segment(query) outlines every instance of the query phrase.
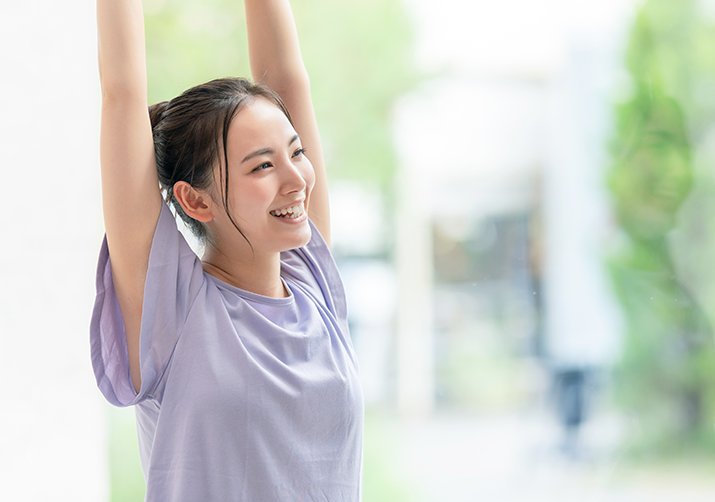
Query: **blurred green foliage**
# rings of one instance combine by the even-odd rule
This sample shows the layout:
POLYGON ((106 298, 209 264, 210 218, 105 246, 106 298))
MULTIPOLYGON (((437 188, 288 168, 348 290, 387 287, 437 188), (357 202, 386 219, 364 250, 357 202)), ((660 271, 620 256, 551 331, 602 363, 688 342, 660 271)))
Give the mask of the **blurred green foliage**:
MULTIPOLYGON (((414 83, 416 74, 411 59, 412 37, 409 18, 400 0, 343 0, 339 2, 300 0, 292 3, 304 59, 311 78, 312 93, 331 179, 349 179, 375 182, 385 189, 393 179, 395 159, 391 145, 390 112, 394 100, 414 83)), ((150 102, 172 99, 187 88, 214 78, 230 76, 250 76, 243 3, 233 0, 146 0, 147 59, 150 102)))
POLYGON ((139 459, 139 451, 134 410, 129 408, 120 408, 109 406, 109 438, 110 472, 111 502, 141 502, 144 498, 146 489, 139 459))
POLYGON ((403 446, 400 442, 400 437, 396 430, 401 426, 399 422, 389 416, 379 412, 367 410, 365 418, 365 434, 363 468, 363 502, 419 502, 423 500, 417 488, 410 480, 400 461, 400 451, 403 446))
POLYGON ((611 257, 610 268, 618 296, 625 313, 626 329, 622 357, 616 369, 617 399, 639 423, 643 441, 638 446, 668 451, 696 443, 701 437, 712 437, 712 425, 715 408, 715 348, 713 344, 712 320, 715 313, 715 277, 709 265, 715 252, 715 185, 713 179, 715 152, 709 145, 715 136, 712 123, 715 112, 715 68, 715 4, 708 13, 706 2, 687 0, 648 0, 640 8, 632 29, 625 57, 631 85, 628 98, 616 106, 611 168, 608 173, 608 184, 623 237, 611 257))

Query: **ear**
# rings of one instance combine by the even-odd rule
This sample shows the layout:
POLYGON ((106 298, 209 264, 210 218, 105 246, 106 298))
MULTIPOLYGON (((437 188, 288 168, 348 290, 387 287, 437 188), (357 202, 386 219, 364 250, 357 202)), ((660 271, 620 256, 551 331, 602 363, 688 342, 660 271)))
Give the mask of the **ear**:
POLYGON ((198 191, 187 182, 181 181, 175 184, 173 190, 174 195, 186 214, 194 219, 205 223, 211 221, 214 217, 213 211, 214 205, 212 200, 206 193, 198 191))

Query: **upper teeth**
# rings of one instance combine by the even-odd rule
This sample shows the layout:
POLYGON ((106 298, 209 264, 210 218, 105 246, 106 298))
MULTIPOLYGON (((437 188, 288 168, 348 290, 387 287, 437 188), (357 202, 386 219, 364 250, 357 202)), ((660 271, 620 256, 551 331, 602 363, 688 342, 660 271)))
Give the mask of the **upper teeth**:
POLYGON ((293 219, 298 217, 302 215, 304 211, 303 203, 301 203, 292 207, 286 208, 279 210, 270 211, 270 214, 276 216, 283 216, 293 219))

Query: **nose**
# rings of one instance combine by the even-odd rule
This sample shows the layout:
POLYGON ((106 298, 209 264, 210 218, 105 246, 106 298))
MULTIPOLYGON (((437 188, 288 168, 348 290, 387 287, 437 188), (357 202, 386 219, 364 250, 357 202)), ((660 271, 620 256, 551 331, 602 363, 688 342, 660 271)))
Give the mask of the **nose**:
POLYGON ((304 191, 307 185, 306 181, 298 167, 293 162, 287 161, 281 170, 282 193, 287 194, 304 191))

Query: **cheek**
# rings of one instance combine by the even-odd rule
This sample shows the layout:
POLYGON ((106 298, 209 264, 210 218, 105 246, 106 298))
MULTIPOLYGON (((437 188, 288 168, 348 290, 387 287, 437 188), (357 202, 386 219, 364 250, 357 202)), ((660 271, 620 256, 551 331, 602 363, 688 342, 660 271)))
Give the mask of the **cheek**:
POLYGON ((252 217, 261 212, 259 209, 265 206, 266 195, 260 186, 246 186, 246 184, 237 183, 233 183, 229 189, 229 206, 233 216, 245 220, 250 220, 252 217))

